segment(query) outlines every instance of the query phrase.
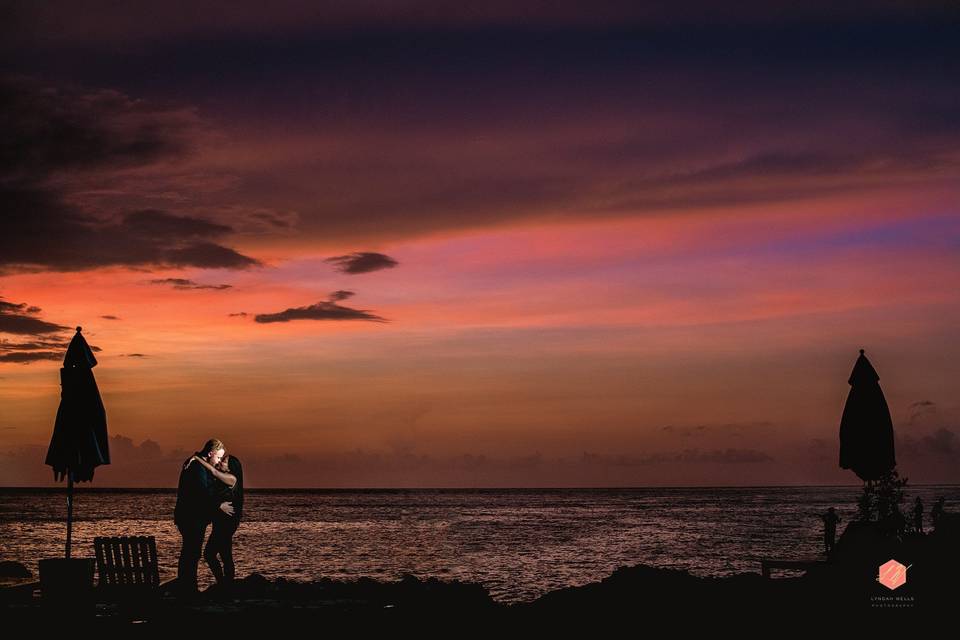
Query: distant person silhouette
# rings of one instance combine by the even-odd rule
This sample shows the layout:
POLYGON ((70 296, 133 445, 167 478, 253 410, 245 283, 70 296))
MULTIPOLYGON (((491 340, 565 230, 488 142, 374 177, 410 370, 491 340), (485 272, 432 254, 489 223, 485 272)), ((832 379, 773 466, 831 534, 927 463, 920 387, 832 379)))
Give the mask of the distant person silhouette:
POLYGON ((934 530, 936 530, 938 522, 943 514, 945 513, 945 497, 942 496, 938 498, 931 511, 931 519, 933 524, 934 530))
POLYGON ((900 540, 902 540, 907 526, 907 519, 895 504, 892 511, 888 518, 889 519, 891 532, 900 540))
POLYGON ((922 499, 917 495, 913 511, 914 523, 914 528, 917 533, 923 533, 923 514, 924 508, 922 499))
POLYGON ((833 551, 835 544, 836 532, 836 528, 841 519, 837 514, 834 507, 830 507, 826 513, 818 515, 824 521, 824 541, 825 549, 824 553, 828 554, 833 551))
MULTIPOLYGON (((198 593, 197 584, 197 571, 207 527, 220 504, 214 476, 201 464, 191 464, 193 457, 183 463, 180 475, 174 517, 175 523, 182 537, 182 545, 178 562, 178 570, 176 584, 178 595, 183 598, 192 598, 198 593)), ((202 450, 195 453, 195 457, 202 459, 212 465, 216 465, 225 453, 223 443, 215 438, 206 442, 202 450)))

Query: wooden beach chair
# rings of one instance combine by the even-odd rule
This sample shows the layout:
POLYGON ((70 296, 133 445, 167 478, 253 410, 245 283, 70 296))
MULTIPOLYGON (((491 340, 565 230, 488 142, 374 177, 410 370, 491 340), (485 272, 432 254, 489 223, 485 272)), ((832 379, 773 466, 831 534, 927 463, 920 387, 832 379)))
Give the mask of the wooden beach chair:
POLYGON ((151 536, 122 536, 118 537, 96 537, 94 541, 98 581, 96 590, 98 601, 120 604, 125 611, 132 609, 150 608, 159 602, 161 593, 155 537, 151 536))

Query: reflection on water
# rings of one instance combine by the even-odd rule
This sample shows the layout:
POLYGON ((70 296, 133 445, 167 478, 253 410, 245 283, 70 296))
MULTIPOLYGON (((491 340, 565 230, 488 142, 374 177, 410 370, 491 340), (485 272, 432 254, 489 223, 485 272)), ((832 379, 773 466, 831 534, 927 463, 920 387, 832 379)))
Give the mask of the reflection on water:
MULTIPOLYGON (((816 557, 822 546, 822 522, 815 516, 830 506, 837 506, 843 526, 853 518, 858 487, 800 487, 796 488, 672 489, 399 490, 247 491, 243 521, 234 539, 238 576, 257 571, 265 576, 307 580, 323 577, 349 579, 364 576, 392 581, 406 574, 483 583, 499 601, 530 600, 550 590, 600 580, 620 566, 640 563, 684 569, 705 577, 759 570, 760 557, 795 558, 816 557)), ((162 581, 174 578, 181 539, 172 519, 176 492, 169 490, 101 490, 83 486, 75 498, 74 554, 92 556, 92 539, 98 535, 154 535, 157 540, 162 581)), ((20 560, 36 573, 37 559, 62 554, 65 537, 64 491, 0 489, 0 560, 20 560)), ((923 486, 911 488, 905 506, 920 494, 929 510, 936 496, 946 495, 948 508, 960 499, 960 487, 923 486)), ((201 563, 200 584, 205 587, 213 578, 201 563)))

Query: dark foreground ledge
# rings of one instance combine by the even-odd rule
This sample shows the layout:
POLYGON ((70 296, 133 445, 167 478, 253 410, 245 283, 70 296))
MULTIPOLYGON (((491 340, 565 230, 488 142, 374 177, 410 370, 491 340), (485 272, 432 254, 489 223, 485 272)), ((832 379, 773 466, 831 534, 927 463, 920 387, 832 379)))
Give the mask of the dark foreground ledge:
POLYGON ((31 585, 5 590, 0 605, 0 616, 4 623, 40 627, 68 622, 72 626, 124 627, 133 624, 156 628, 263 629, 282 632, 304 624, 342 625, 354 629, 373 626, 404 629, 468 630, 528 627, 561 629, 572 624, 597 626, 629 624, 635 627, 642 619, 669 619, 673 628, 685 628, 735 616, 745 620, 780 615, 782 621, 859 613, 882 617, 903 613, 937 614, 957 608, 954 578, 960 574, 960 548, 954 531, 893 541, 877 537, 872 529, 850 526, 831 561, 792 578, 765 578, 755 572, 720 578, 700 578, 683 571, 639 565, 620 568, 600 582, 552 591, 532 602, 506 605, 493 601, 483 585, 408 577, 392 583, 363 578, 353 581, 321 580, 309 582, 269 580, 256 573, 237 581, 229 592, 213 587, 194 600, 184 601, 165 591, 153 601, 125 607, 101 602, 81 618, 49 610, 31 585), (893 591, 877 582, 877 567, 895 557, 909 566, 906 583, 893 591))
POLYGON ((719 578, 699 578, 682 571, 637 565, 621 568, 600 582, 553 591, 532 602, 506 605, 493 601, 483 585, 407 577, 395 582, 379 582, 368 578, 350 582, 323 580, 308 583, 266 579, 255 573, 239 581, 233 593, 205 591, 195 601, 185 602, 165 593, 154 604, 129 606, 99 603, 92 615, 59 614, 45 609, 39 597, 8 598, 0 610, 4 624, 26 625, 33 628, 62 625, 69 619, 69 627, 129 627, 235 629, 282 629, 312 623, 360 628, 380 627, 415 628, 429 624, 447 628, 472 629, 518 627, 561 628, 571 624, 636 624, 638 618, 671 616, 675 627, 695 626, 715 616, 741 615, 754 618, 758 613, 813 616, 871 610, 873 596, 912 598, 912 609, 929 613, 947 604, 931 589, 901 587, 895 592, 886 592, 873 580, 855 580, 811 575, 795 578, 764 579, 759 573, 719 578))

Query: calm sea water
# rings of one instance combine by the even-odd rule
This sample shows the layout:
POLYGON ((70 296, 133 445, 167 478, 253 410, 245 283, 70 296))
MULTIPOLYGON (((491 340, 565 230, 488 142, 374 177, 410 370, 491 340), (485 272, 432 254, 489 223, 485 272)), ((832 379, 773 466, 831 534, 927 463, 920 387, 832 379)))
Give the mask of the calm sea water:
MULTIPOLYGON (((266 576, 305 580, 320 578, 350 579, 363 576, 394 581, 404 574, 483 583, 495 599, 506 602, 530 600, 550 590, 600 580, 620 566, 641 563, 688 570, 699 576, 721 576, 741 572, 758 572, 761 557, 792 558, 816 557, 822 546, 822 524, 816 515, 835 505, 842 519, 840 530, 853 518, 858 487, 444 490, 247 490, 243 521, 234 539, 238 577, 256 571, 266 576)), ((80 488, 75 496, 74 556, 93 556, 93 538, 98 535, 154 535, 157 539, 162 581, 175 577, 181 538, 172 520, 175 497, 174 490, 119 490, 80 488)), ((63 490, 0 489, 0 559, 23 561, 36 574, 38 559, 64 553, 66 508, 63 490)), ((907 504, 920 494, 928 512, 936 497, 946 496, 948 511, 960 503, 960 486, 927 486, 909 489, 907 504)), ((213 581, 208 569, 201 563, 201 587, 213 581)))

